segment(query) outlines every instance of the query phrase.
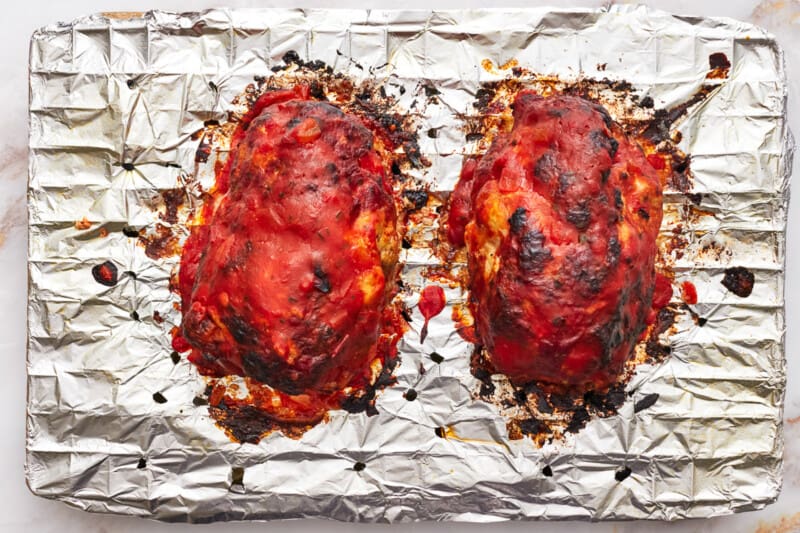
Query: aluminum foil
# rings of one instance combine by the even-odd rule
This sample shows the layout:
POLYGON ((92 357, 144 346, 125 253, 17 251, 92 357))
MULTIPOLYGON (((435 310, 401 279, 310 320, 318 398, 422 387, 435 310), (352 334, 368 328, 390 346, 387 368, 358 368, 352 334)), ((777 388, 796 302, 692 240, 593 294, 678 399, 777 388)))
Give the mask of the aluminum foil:
MULTIPOLYGON (((170 521, 196 521, 314 517, 364 521, 555 519, 672 519, 713 516, 760 508, 775 500, 780 489, 783 444, 782 407, 785 385, 783 285, 786 217, 792 145, 786 122, 786 87, 782 53, 771 34, 734 20, 679 17, 641 7, 615 6, 607 10, 364 11, 277 10, 220 10, 183 14, 156 12, 131 17, 95 16, 39 29, 32 38, 30 56, 30 129, 27 480, 33 493, 91 511, 130 514, 170 521), (192 400, 206 386, 190 363, 171 361, 169 327, 181 322, 167 283, 178 258, 155 261, 119 230, 124 226, 151 227, 159 219, 151 200, 196 169, 194 133, 208 120, 225 118, 227 105, 258 75, 264 75, 290 49, 355 78, 386 77, 409 89, 398 103, 410 107, 419 81, 429 81, 441 92, 439 105, 422 108, 419 131, 440 127, 438 138, 420 137, 422 151, 433 164, 418 176, 436 190, 452 190, 464 155, 470 151, 457 115, 469 112, 480 82, 506 76, 480 68, 483 58, 500 65, 513 58, 532 71, 561 76, 624 79, 663 108, 684 101, 703 83, 710 53, 724 52, 732 63, 729 79, 681 123, 681 149, 691 154, 695 191, 703 194, 703 208, 715 212, 690 228, 690 249, 674 266, 677 279, 692 279, 699 291, 698 311, 709 320, 703 329, 684 321, 671 339, 672 356, 660 367, 640 367, 627 389, 633 394, 615 417, 593 419, 581 432, 539 448, 528 439, 510 441, 498 409, 472 397, 476 382, 469 372, 470 345, 455 334, 448 310, 432 320, 425 345, 418 343, 419 312, 402 342, 396 385, 379 394, 376 417, 337 411, 296 441, 275 432, 256 445, 233 443, 192 400), (755 289, 748 299, 737 298, 720 284, 723 269, 742 265, 755 273, 755 289), (108 259, 129 272, 112 288, 93 281, 90 268, 108 259), (634 402, 652 392, 660 395, 656 405, 634 414, 634 402), (702 254, 699 245, 710 237, 723 245, 725 254, 702 254), (452 428, 451 438, 438 438, 437 427, 452 428), (415 402, 402 397, 410 386, 419 393, 415 402), (630 477, 618 482, 615 472, 630 467, 630 477), (445 359, 437 365, 428 355, 434 350, 445 359), (164 314, 164 324, 152 319, 155 310, 164 314), (75 227, 85 217, 90 230, 75 227)), ((409 250, 403 258, 410 281, 435 258, 425 250, 409 250)), ((459 289, 450 289, 450 304, 465 300, 459 289)))

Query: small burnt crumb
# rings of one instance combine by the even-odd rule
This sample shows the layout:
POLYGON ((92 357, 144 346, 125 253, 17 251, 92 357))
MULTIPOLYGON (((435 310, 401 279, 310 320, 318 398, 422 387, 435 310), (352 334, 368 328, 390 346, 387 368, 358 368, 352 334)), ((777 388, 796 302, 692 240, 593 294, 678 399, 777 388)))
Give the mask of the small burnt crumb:
POLYGON ((494 394, 495 390, 495 385, 490 382, 488 383, 482 383, 479 393, 481 397, 490 397, 494 394))
POLYGON ((391 170, 392 174, 396 176, 402 174, 402 170, 401 170, 399 165, 398 162, 394 161, 391 165, 391 170))
POLYGON ((548 465, 546 465, 542 470, 542 474, 546 477, 551 477, 553 476, 553 472, 551 467, 548 465))
POLYGON ((709 56, 709 67, 712 69, 729 69, 731 66, 731 64, 727 57, 724 53, 718 52, 719 53, 714 53, 709 56))
POLYGON ((199 396, 195 396, 193 399, 192 403, 196 406, 201 407, 199 406, 204 406, 208 405, 208 400, 199 396))
POLYGON ((313 284, 314 288, 325 294, 329 293, 331 289, 330 281, 326 273, 322 269, 321 265, 315 265, 314 270, 314 274, 315 278, 313 284))
POLYGON ((754 284, 754 274, 744 267, 733 267, 725 270, 724 276, 721 284, 739 297, 748 297, 752 292, 754 284))
POLYGON ((138 461, 137 465, 137 469, 142 469, 146 468, 147 464, 146 459, 144 458, 140 458, 138 461))
POLYGON ((122 164, 122 168, 127 171, 132 171, 135 169, 135 165, 133 163, 129 162, 125 162, 123 163, 122 164))
POLYGON ((407 401, 413 401, 417 398, 418 394, 415 389, 411 388, 405 392, 404 396, 407 401))
POLYGON ((401 242, 401 245, 403 249, 408 249, 412 248, 412 243, 405 237, 404 236, 401 242))
POLYGON ((649 212, 645 209, 640 207, 637 211, 637 214, 642 218, 649 221, 650 217, 649 212))
POLYGON ((647 409, 651 407, 656 403, 659 398, 659 393, 652 393, 643 397, 635 403, 634 408, 634 413, 637 413, 643 410, 647 409))
POLYGON ((170 355, 171 361, 172 359, 173 364, 177 365, 180 361, 181 359, 180 354, 176 351, 172 351, 170 355))
POLYGON ((294 50, 287 51, 282 57, 282 61, 287 65, 292 64, 302 65, 302 61, 300 58, 298 53, 294 50))
POLYGON ((702 327, 707 323, 707 319, 703 317, 698 317, 697 320, 697 325, 700 327, 702 327))
POLYGON ((446 438, 446 433, 445 428, 441 427, 437 427, 434 431, 435 431, 435 435, 440 438, 446 438))
POLYGON ((527 210, 522 207, 518 207, 511 216, 508 220, 512 232, 519 234, 524 228, 527 222, 527 210))
POLYGON ((654 107, 654 103, 653 99, 649 96, 644 96, 639 103, 642 108, 652 108, 654 107))
POLYGON ((444 360, 444 357, 439 354, 436 352, 432 352, 429 356, 431 360, 437 364, 441 364, 444 360))
POLYGON ((214 119, 212 119, 204 121, 204 127, 214 126, 218 126, 220 125, 219 121, 214 119))
POLYGON ((427 204, 428 198, 428 193, 423 190, 407 190, 403 192, 403 197, 409 201, 412 205, 414 210, 418 210, 422 208, 427 204))
POLYGON ((353 466, 353 470, 357 472, 363 471, 366 468, 366 464, 362 462, 356 462, 353 466))
POLYGON ((126 82, 127 87, 132 90, 132 89, 136 88, 136 80, 134 79, 128 79, 126 82))
POLYGON ((131 271, 125 271, 124 270, 123 275, 135 280, 137 279, 137 275, 135 272, 131 271))
POLYGON ((208 85, 210 90, 214 92, 218 92, 219 90, 218 86, 212 81, 209 81, 208 85))
POLYGON ((433 139, 438 138, 439 134, 439 129, 441 128, 432 128, 428 129, 427 134, 428 137, 433 139))
POLYGON ((318 100, 325 100, 325 95, 322 84, 315 80, 310 83, 309 89, 310 95, 314 98, 318 100))
POLYGON ((614 190, 614 199, 615 205, 617 209, 621 209, 624 205, 622 197, 621 190, 616 188, 614 190))
POLYGON ((410 310, 404 307, 400 309, 400 313, 404 320, 409 324, 411 324, 413 319, 410 310))
POLYGON ((130 317, 135 321, 140 321, 140 317, 137 311, 135 310, 130 313, 130 317))
POLYGON ((244 482, 243 484, 244 476, 244 468, 240 467, 233 467, 231 471, 231 486, 237 486, 244 487, 244 482))
POLYGON ((132 226, 124 226, 122 229, 123 234, 127 237, 132 238, 138 238, 140 234, 139 230, 132 226))
POLYGON ((115 264, 110 261, 105 261, 104 263, 97 265, 92 268, 92 274, 95 280, 102 285, 112 287, 116 285, 118 281, 118 270, 115 264))
POLYGON ((616 481, 621 482, 631 475, 632 471, 629 467, 625 466, 624 468, 615 472, 615 476, 616 481))
POLYGON ((465 138, 467 142, 472 142, 477 141, 483 138, 483 134, 479 132, 472 132, 466 134, 465 138))
POLYGON ((157 392, 153 394, 153 399, 156 403, 161 404, 163 404, 167 402, 167 400, 165 396, 161 393, 157 392))

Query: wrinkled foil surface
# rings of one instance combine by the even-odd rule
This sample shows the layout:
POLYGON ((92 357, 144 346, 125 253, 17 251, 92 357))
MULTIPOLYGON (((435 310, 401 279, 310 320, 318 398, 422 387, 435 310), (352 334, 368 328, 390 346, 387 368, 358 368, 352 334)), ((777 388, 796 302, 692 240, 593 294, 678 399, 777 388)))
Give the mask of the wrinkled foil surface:
MULTIPOLYGON (((615 6, 607 10, 374 11, 220 10, 186 14, 155 12, 130 17, 92 16, 35 32, 30 51, 30 129, 27 480, 33 493, 91 511, 129 514, 169 521, 196 521, 316 517, 373 522, 425 520, 492 521, 514 519, 673 519, 714 516, 761 508, 777 498, 782 479, 784 362, 784 251, 792 141, 785 122, 786 88, 782 54, 772 35, 734 20, 679 17, 641 7, 615 6), (172 364, 169 328, 181 322, 167 284, 179 257, 155 261, 121 231, 122 226, 151 227, 159 220, 151 198, 177 185, 185 173, 213 172, 195 165, 196 133, 207 120, 224 120, 230 101, 292 49, 306 60, 319 59, 357 80, 372 76, 408 87, 398 104, 410 110, 419 82, 429 80, 440 92, 441 105, 420 108, 420 146, 432 165, 417 176, 435 190, 452 190, 469 147, 458 114, 470 112, 479 83, 507 75, 480 68, 485 57, 500 65, 512 59, 532 71, 561 76, 624 79, 663 108, 685 101, 703 82, 710 54, 723 51, 732 63, 729 79, 680 124, 682 150, 692 155, 694 192, 703 193, 702 208, 714 212, 689 228, 689 247, 673 268, 677 280, 690 279, 699 289, 697 311, 709 320, 702 329, 685 320, 671 337, 672 355, 663 365, 639 368, 627 388, 633 394, 615 416, 591 420, 581 432, 538 448, 528 439, 510 441, 498 409, 473 397, 476 381, 469 373, 471 346, 455 333, 449 309, 432 320, 424 347, 418 342, 421 317, 415 307, 411 329, 401 341, 397 384, 379 393, 376 417, 338 411, 296 440, 274 432, 257 445, 233 443, 193 401, 206 384, 187 360, 172 364), (743 265, 756 275, 751 297, 740 299, 720 285, 724 268, 743 265), (93 281, 90 268, 107 260, 135 274, 108 288, 93 281), (660 394, 656 405, 634 414, 634 401, 650 393, 660 394), (710 235, 727 253, 703 254, 697 245, 710 235), (456 438, 438 438, 437 427, 451 427, 456 438), (632 475, 620 482, 614 472, 628 466, 632 475), (89 232, 75 228, 84 217, 94 224, 89 232), (419 393, 416 402, 402 396, 411 386, 419 393), (438 365, 428 355, 434 350, 445 359, 438 365), (436 139, 423 134, 430 128, 441 128, 436 139), (165 323, 153 321, 153 310, 163 313, 165 323)), ((405 279, 419 282, 420 269, 437 261, 427 250, 404 250, 405 279)), ((449 289, 450 304, 465 301, 459 289, 449 289)))

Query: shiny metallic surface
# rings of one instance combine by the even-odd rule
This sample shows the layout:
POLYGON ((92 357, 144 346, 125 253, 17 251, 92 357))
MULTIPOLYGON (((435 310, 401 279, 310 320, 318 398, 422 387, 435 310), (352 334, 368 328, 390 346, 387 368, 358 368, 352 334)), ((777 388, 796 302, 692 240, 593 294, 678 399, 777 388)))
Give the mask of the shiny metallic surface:
MULTIPOLYGON (((775 500, 780 489, 783 445, 782 410, 785 383, 783 290, 786 214, 792 145, 786 122, 786 87, 782 53, 770 34, 734 20, 678 17, 643 8, 616 5, 609 10, 366 11, 222 10, 180 15, 157 12, 122 18, 95 16, 37 31, 31 41, 30 124, 27 480, 34 493, 88 510, 145 516, 167 521, 195 521, 321 517, 350 521, 562 519, 674 519, 712 516, 760 508, 775 500), (663 108, 685 101, 704 81, 710 53, 724 52, 732 64, 729 78, 677 126, 683 135, 680 147, 692 156, 695 192, 703 193, 702 208, 715 214, 691 225, 686 253, 673 264, 677 281, 690 278, 697 287, 704 328, 683 319, 670 339, 673 356, 656 368, 640 368, 627 387, 632 395, 616 416, 592 420, 581 432, 537 449, 530 440, 510 440, 498 409, 473 397, 476 383, 469 371, 470 346, 455 333, 449 310, 432 319, 425 344, 419 345, 420 313, 402 341, 396 384, 379 394, 376 417, 337 411, 296 441, 275 432, 256 445, 233 443, 193 401, 206 384, 187 360, 172 364, 169 329, 181 321, 167 284, 178 258, 154 260, 120 230, 126 225, 150 228, 159 220, 152 199, 192 174, 207 183, 214 171, 195 162, 196 133, 208 119, 224 120, 231 101, 291 49, 306 59, 320 59, 357 80, 373 77, 407 88, 397 104, 418 113, 421 148, 433 164, 418 176, 439 192, 453 189, 467 144, 459 115, 469 114, 480 82, 505 76, 480 67, 484 57, 500 64, 513 59, 532 71, 561 76, 624 79, 663 108), (720 285, 724 268, 743 265, 755 274, 755 290, 747 299, 739 298, 720 285), (112 288, 95 283, 90 269, 108 259, 119 267, 121 281, 112 288), (426 79, 440 91, 438 104, 411 107, 426 79), (634 414, 634 402, 654 392, 660 399, 650 408, 634 414), (93 223, 91 231, 75 229, 83 217, 93 223), (631 475, 619 482, 614 475, 627 466, 631 475), (413 402, 402 396, 411 387, 419 393, 413 402), (436 436, 439 427, 450 428, 449 439, 436 436), (441 128, 436 139, 423 135, 429 128, 441 128), (709 241, 724 253, 707 253, 709 241), (158 310, 166 322, 152 320, 158 310)), ((425 249, 411 249, 404 255, 406 281, 419 284, 422 268, 436 261, 425 249)), ((450 304, 465 300, 459 289, 447 289, 450 304)))

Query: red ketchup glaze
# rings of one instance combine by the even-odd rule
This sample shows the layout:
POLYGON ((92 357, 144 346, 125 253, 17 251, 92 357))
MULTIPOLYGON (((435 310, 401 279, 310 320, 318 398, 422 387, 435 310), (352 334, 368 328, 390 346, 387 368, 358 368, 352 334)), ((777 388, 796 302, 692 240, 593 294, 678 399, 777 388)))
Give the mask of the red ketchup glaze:
POLYGON ((421 330, 420 337, 420 342, 424 342, 425 338, 427 337, 428 323, 430 319, 442 312, 446 304, 446 300, 444 291, 439 285, 429 285, 424 288, 421 293, 420 299, 418 303, 418 308, 424 319, 424 324, 421 330))
POLYGON ((697 291, 695 286, 692 282, 688 281, 684 281, 681 285, 681 295, 683 300, 686 304, 693 305, 697 303, 698 299, 697 291))
POLYGON ((519 384, 534 381, 600 390, 617 379, 646 325, 654 299, 656 239, 662 216, 662 189, 659 177, 639 145, 629 139, 601 106, 574 96, 557 96, 545 98, 524 90, 515 97, 513 130, 497 137, 481 160, 468 160, 451 201, 446 229, 450 241, 455 245, 466 244, 468 254, 470 303, 479 343, 483 345, 492 368, 519 384))
POLYGON ((208 376, 240 375, 270 388, 250 390, 256 403, 269 408, 271 418, 299 423, 319 419, 325 410, 335 405, 343 388, 366 387, 373 375, 372 362, 383 359, 379 338, 387 325, 387 306, 393 295, 399 245, 396 209, 384 161, 377 151, 374 133, 359 119, 327 103, 310 100, 307 86, 298 86, 293 89, 268 92, 258 100, 233 135, 229 159, 217 174, 217 181, 182 251, 179 280, 184 323, 172 342, 175 350, 193 349, 188 359, 208 376))

